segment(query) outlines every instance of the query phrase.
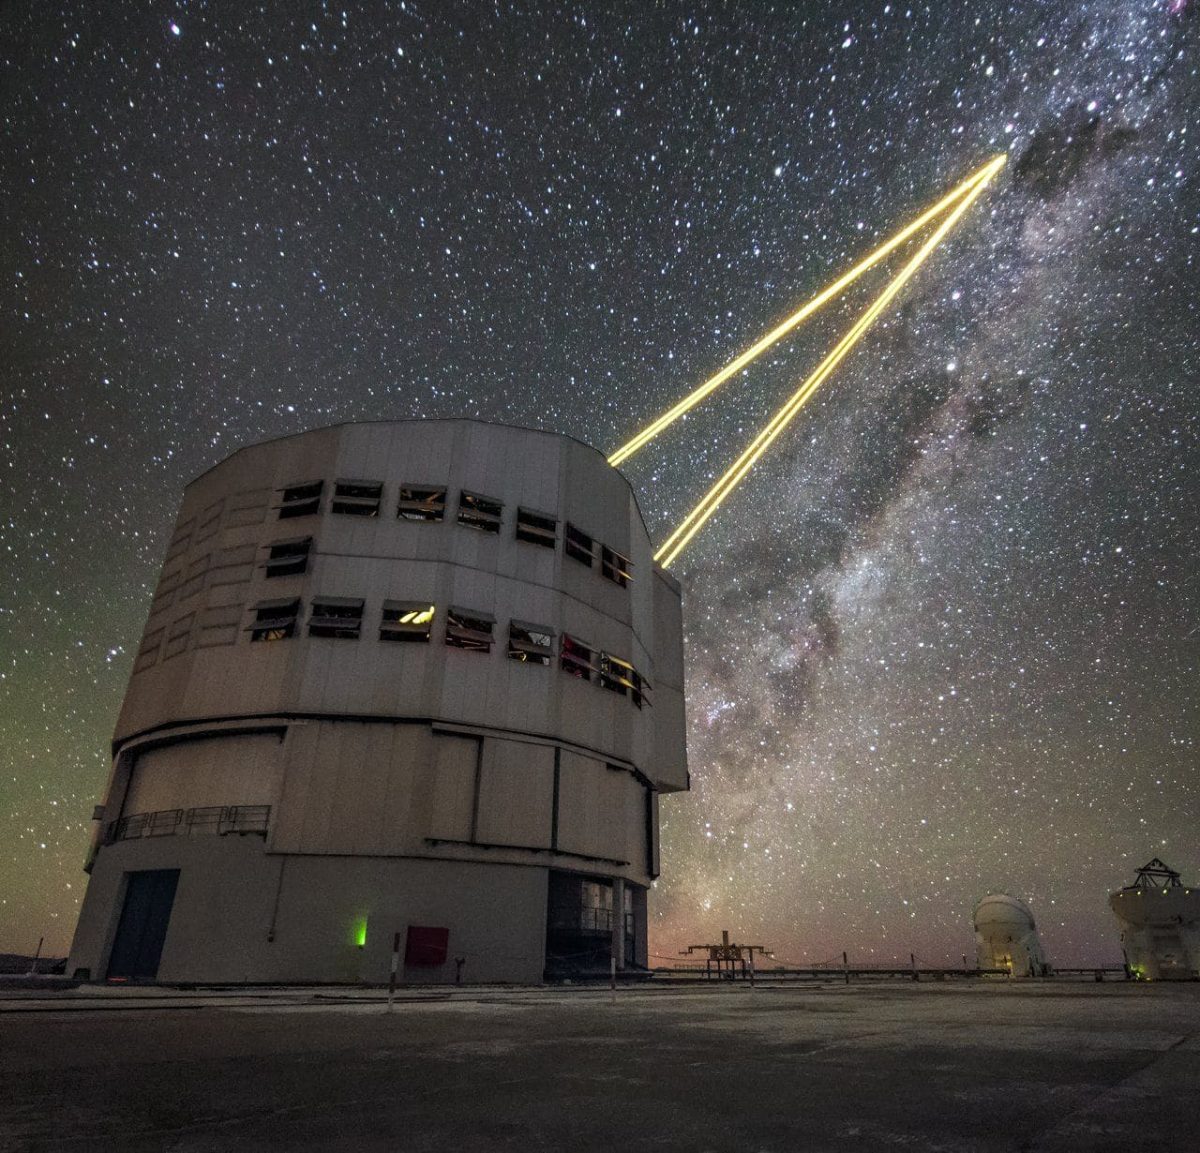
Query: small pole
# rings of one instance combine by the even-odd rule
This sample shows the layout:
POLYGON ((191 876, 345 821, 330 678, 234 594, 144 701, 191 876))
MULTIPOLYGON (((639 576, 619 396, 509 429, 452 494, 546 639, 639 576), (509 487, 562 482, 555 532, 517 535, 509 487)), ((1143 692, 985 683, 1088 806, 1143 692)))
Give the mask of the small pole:
POLYGON ((749 951, 749 985, 752 993, 754 989, 755 979, 754 951, 752 947, 749 951))
POLYGON ((850 979, 848 967, 848 955, 847 951, 843 951, 843 962, 844 982, 847 986, 850 982, 850 979))
POLYGON ((912 980, 915 982, 919 981, 919 977, 915 960, 915 955, 910 952, 910 960, 912 972, 912 980))
POLYGON ((966 954, 962 954, 962 963, 964 975, 966 975, 968 967, 966 954))
POLYGON ((44 936, 40 937, 35 955, 31 964, 30 975, 35 975, 44 941, 44 936))
POLYGON ((610 989, 611 1003, 616 1004, 616 976, 617 962, 615 956, 610 956, 610 989))
POLYGON ((388 1013, 392 1012, 398 970, 400 943, 400 932, 396 931, 394 935, 390 971, 388 995, 388 1013))

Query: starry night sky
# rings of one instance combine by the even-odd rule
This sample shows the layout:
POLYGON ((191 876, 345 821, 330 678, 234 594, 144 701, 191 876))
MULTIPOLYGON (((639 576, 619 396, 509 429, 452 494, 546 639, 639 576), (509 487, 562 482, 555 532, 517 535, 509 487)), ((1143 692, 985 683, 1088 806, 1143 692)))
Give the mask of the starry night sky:
MULTIPOLYGON (((461 414, 551 428, 612 449, 998 150, 1011 157, 1000 178, 675 567, 686 591, 692 793, 663 802, 663 875, 653 896, 652 951, 663 955, 727 928, 790 959, 945 960, 971 950, 971 903, 994 887, 1029 899, 1053 963, 1120 960, 1105 895, 1154 854, 1200 878, 1197 684, 1200 526, 1198 5, 1180 0, 649 5, 198 3, 60 4, 27 0, 0 9, 0 857, 0 949, 66 949, 83 889, 88 818, 106 780, 108 742, 183 484, 242 444, 332 422, 461 414)), ((624 467, 661 539, 887 281, 884 271, 806 325, 624 467)))

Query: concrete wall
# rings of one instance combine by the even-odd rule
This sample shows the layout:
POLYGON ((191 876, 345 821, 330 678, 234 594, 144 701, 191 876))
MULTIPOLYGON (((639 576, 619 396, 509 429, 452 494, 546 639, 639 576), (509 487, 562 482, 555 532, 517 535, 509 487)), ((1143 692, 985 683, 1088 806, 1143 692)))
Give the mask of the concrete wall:
POLYGON ((225 805, 271 805, 277 802, 283 775, 283 742, 277 734, 235 733, 144 747, 146 751, 136 750, 131 760, 129 785, 119 805, 120 816, 177 808, 225 805))
POLYGON ((454 957, 465 957, 464 980, 535 983, 541 980, 544 962, 547 872, 544 868, 372 857, 315 857, 270 855, 256 836, 146 838, 109 846, 96 862, 67 969, 88 968, 93 979, 103 979, 115 933, 128 871, 178 867, 180 878, 158 975, 160 982, 386 983, 394 933, 400 931, 402 957, 409 924, 449 928, 449 956, 443 967, 408 969, 401 979, 417 982, 449 982, 455 979, 454 957), (359 948, 356 934, 365 920, 366 944, 359 948))

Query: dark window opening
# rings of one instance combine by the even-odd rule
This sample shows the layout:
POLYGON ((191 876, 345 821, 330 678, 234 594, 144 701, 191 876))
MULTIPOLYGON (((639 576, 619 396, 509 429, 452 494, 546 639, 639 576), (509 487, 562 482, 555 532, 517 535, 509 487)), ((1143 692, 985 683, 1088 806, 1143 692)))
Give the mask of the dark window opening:
POLYGON ((581 975, 608 971, 612 950, 613 925, 618 916, 623 916, 625 931, 625 964, 630 967, 637 963, 638 950, 634 887, 626 883, 623 907, 617 907, 610 879, 582 878, 577 875, 550 870, 547 898, 547 934, 546 939, 547 971, 558 976, 581 975))
POLYGON ((564 633, 562 640, 560 659, 560 666, 563 671, 580 679, 590 681, 594 670, 593 653, 590 647, 583 642, 564 633))
POLYGON ((650 685, 638 671, 631 667, 630 674, 630 693, 632 701, 639 709, 650 704, 649 697, 650 685))
POLYGON ((384 602, 380 628, 380 640, 399 642, 429 642, 436 609, 434 605, 417 602, 404 602, 388 600, 384 602))
POLYGON ((265 566, 267 579, 305 573, 312 544, 312 537, 306 537, 276 542, 269 546, 269 551, 265 566))
POLYGON ((591 568, 594 557, 594 543, 591 537, 568 522, 565 527, 564 548, 566 555, 591 568))
POLYGON ((422 486, 410 485, 401 487, 397 514, 399 518, 416 521, 440 521, 444 519, 447 491, 444 486, 422 486))
POLYGON ((501 525, 502 502, 488 497, 464 491, 459 496, 458 522, 461 524, 491 533, 499 533, 501 525))
MULTIPOLYGON (((614 920, 613 891, 611 882, 603 881, 583 880, 580 884, 580 894, 578 928, 581 933, 611 934, 614 920)), ((626 913, 632 915, 632 894, 630 888, 625 888, 626 913)))
POLYGON ((552 549, 555 547, 557 536, 557 522, 555 517, 518 507, 515 534, 518 540, 552 549))
POLYGON ((601 546, 601 571, 603 576, 622 587, 627 587, 632 579, 632 562, 626 557, 607 546, 601 546))
POLYGON ((512 620, 510 622, 508 652, 509 657, 523 662, 548 666, 552 663, 553 652, 554 632, 544 626, 512 620))
POLYGON ((626 673, 633 667, 607 653, 599 654, 598 682, 601 687, 624 696, 628 692, 629 682, 626 673))
POLYGON ((297 598, 261 602, 254 607, 255 618, 249 629, 252 642, 266 642, 283 640, 294 636, 297 621, 301 608, 301 601, 297 598))
POLYGON ((323 491, 323 481, 319 480, 285 487, 282 491, 281 502, 278 507, 279 519, 287 519, 317 514, 319 512, 321 496, 323 491))
POLYGON ((372 517, 378 516, 382 494, 382 483, 378 482, 337 480, 335 486, 330 512, 337 514, 372 517))
POLYGON ((309 620, 309 636, 343 639, 358 639, 360 635, 363 606, 363 599, 322 597, 314 599, 309 620))
POLYGON ((475 610, 462 609, 451 607, 447 613, 446 645, 473 651, 490 652, 493 640, 494 618, 475 610))
POLYGON ((604 688, 621 695, 629 695, 638 708, 649 703, 648 696, 649 685, 632 664, 607 653, 600 653, 599 658, 598 684, 604 688))

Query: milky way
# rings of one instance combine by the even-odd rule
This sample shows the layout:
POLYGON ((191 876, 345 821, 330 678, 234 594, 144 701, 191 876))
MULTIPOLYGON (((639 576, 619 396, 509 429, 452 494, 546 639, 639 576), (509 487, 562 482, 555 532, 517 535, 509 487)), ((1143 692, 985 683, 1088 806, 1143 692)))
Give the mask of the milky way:
MULTIPOLYGON (((1197 687, 1198 237, 1200 15, 1181 2, 980 3, 644 6, 197 4, 138 7, 8 3, 0 14, 0 502, 0 708, 0 949, 67 944, 82 888, 88 816, 105 780, 109 735, 183 483, 242 444, 340 420, 464 414, 558 429, 610 450, 998 150, 1010 155, 1001 177, 676 565, 686 594, 692 794, 663 802, 663 874, 653 898, 653 950, 661 956, 727 928, 792 958, 943 959, 971 950, 970 904, 992 887, 1029 899, 1054 962, 1120 959, 1104 895, 1152 855, 1200 877, 1197 687)), ((661 540, 887 281, 873 274, 623 466, 661 540)))

